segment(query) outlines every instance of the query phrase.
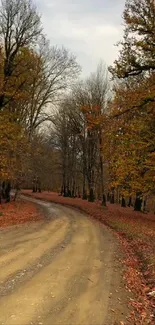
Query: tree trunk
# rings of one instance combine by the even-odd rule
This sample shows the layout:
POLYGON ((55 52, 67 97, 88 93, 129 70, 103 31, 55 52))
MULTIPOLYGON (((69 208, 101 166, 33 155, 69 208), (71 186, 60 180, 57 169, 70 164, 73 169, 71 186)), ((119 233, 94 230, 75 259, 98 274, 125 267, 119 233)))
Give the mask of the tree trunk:
POLYGON ((135 202, 134 209, 136 211, 141 211, 142 203, 142 199, 141 199, 139 194, 137 194, 135 202))
POLYGON ((102 132, 100 128, 100 133, 99 138, 100 136, 99 140, 100 150, 100 165, 101 177, 101 181, 102 197, 102 205, 105 206, 106 206, 106 196, 104 192, 104 181, 103 176, 104 178, 103 173, 103 164, 102 149, 102 132))
POLYGON ((67 196, 66 189, 66 171, 64 166, 63 168, 63 183, 62 187, 63 191, 62 194, 65 198, 67 196))
POLYGON ((66 197, 67 196, 66 189, 66 185, 64 183, 63 190, 63 196, 66 197))
POLYGON ((32 192, 35 193, 37 192, 37 181, 35 177, 34 176, 33 183, 32 192))
POLYGON ((119 187, 117 187, 116 192, 116 203, 119 204, 120 203, 119 200, 120 194, 119 187))
POLYGON ((91 186, 89 193, 89 200, 88 198, 89 202, 94 202, 95 198, 94 195, 94 191, 92 187, 91 186))
POLYGON ((38 180, 38 192, 41 193, 41 182, 42 181, 38 180))
POLYGON ((80 138, 82 139, 82 155, 83 171, 83 179, 82 194, 82 198, 83 200, 87 200, 86 185, 86 179, 87 171, 86 156, 86 142, 85 144, 86 138, 86 130, 84 126, 84 137, 80 138))
POLYGON ((67 189, 66 197, 67 195, 67 197, 71 197, 71 192, 70 187, 68 182, 67 189))
POLYGON ((83 200, 87 200, 86 187, 86 182, 85 169, 83 171, 83 189, 82 198, 83 200))
POLYGON ((85 190, 84 189, 82 199, 85 200, 87 200, 87 195, 85 190))
POLYGON ((76 194, 75 191, 75 178, 73 181, 72 187, 71 196, 74 198, 76 194))
POLYGON ((107 197, 107 201, 110 202, 111 197, 109 192, 108 191, 107 197))
POLYGON ((64 190, 63 184, 61 187, 61 194, 60 192, 61 196, 63 196, 64 190))
POLYGON ((124 196, 122 196, 121 208, 122 207, 126 207, 126 202, 124 196))
POLYGON ((2 199, 5 199, 5 181, 3 181, 2 186, 2 199))
POLYGON ((102 206, 107 206, 106 203, 106 196, 107 195, 103 194, 102 202, 102 206))
POLYGON ((86 187, 86 180, 85 169, 85 165, 83 168, 83 189, 82 198, 83 200, 87 200, 86 187))
POLYGON ((2 110, 3 106, 4 99, 4 95, 1 95, 0 98, 0 112, 2 110))
POLYGON ((14 201, 16 201, 16 199, 17 199, 20 192, 20 186, 18 182, 16 185, 15 195, 14 196, 14 201))
POLYGON ((11 184, 9 180, 8 182, 5 189, 5 195, 6 203, 10 202, 10 196, 11 188, 11 184))
POLYGON ((146 211, 146 206, 147 198, 145 197, 143 197, 142 202, 141 211, 145 213, 146 211))
POLYGON ((128 207, 132 206, 132 197, 130 195, 129 200, 128 207))
POLYGON ((113 188, 112 191, 110 198, 110 203, 113 204, 115 203, 115 199, 114 190, 113 188))

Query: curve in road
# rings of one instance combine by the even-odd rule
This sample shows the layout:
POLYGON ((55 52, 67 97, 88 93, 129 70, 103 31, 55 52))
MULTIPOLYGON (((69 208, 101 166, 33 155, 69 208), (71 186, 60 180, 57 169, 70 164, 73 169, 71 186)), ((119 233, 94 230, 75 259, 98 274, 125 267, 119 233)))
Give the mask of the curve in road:
POLYGON ((123 257, 118 241, 111 232, 96 222, 94 222, 81 213, 75 210, 66 207, 31 199, 33 201, 40 205, 43 210, 46 217, 44 221, 7 228, 0 230, 0 325, 56 325, 60 324, 67 325, 116 325, 125 320, 128 310, 127 305, 128 295, 125 289, 125 285, 122 275, 122 266, 118 259, 123 257))

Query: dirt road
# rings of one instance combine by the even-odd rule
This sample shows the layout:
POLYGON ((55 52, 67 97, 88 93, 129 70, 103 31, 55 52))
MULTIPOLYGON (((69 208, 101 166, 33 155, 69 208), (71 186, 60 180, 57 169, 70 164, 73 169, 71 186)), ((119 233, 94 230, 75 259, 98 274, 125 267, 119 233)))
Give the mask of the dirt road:
POLYGON ((55 325, 59 324, 68 325, 116 325, 125 320, 127 310, 127 295, 122 278, 122 267, 118 259, 121 253, 116 238, 105 228, 100 226, 97 222, 93 222, 88 218, 77 211, 64 207, 48 203, 40 202, 37 203, 40 204, 46 216, 45 220, 38 223, 27 224, 20 226, 16 226, 0 230, 0 324, 11 325, 55 325))

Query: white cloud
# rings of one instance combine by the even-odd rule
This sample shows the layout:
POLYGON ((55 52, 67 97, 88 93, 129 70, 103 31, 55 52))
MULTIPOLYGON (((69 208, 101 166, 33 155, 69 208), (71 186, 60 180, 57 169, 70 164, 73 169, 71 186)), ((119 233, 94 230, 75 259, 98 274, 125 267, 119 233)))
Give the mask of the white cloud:
POLYGON ((118 49, 114 46, 122 37, 121 14, 123 10, 125 0, 69 0, 44 0, 46 1, 36 0, 42 15, 42 19, 45 32, 53 45, 63 45, 70 49, 77 57, 78 62, 82 65, 83 74, 87 75, 95 69, 100 59, 103 59, 106 63, 108 65, 112 64, 117 57, 118 53, 118 49))
POLYGON ((116 36, 120 35, 120 32, 118 28, 112 25, 98 25, 100 26, 96 26, 96 30, 99 35, 100 36, 105 35, 103 36, 107 36, 107 37, 116 35, 116 36))

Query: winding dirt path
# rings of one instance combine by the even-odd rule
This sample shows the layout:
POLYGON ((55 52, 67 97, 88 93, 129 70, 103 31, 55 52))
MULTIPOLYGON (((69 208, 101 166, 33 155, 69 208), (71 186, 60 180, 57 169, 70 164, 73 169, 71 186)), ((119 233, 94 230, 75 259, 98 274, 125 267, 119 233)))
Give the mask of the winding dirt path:
POLYGON ((122 266, 119 261, 118 257, 122 258, 122 254, 116 239, 110 231, 75 210, 65 207, 32 199, 30 200, 40 205, 46 216, 45 220, 40 222, 11 227, 0 230, 0 324, 11 325, 56 325, 60 324, 67 325, 117 325, 124 321, 128 311, 127 304, 127 294, 122 278, 122 266))

